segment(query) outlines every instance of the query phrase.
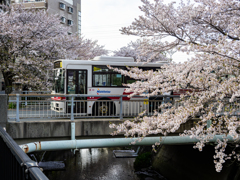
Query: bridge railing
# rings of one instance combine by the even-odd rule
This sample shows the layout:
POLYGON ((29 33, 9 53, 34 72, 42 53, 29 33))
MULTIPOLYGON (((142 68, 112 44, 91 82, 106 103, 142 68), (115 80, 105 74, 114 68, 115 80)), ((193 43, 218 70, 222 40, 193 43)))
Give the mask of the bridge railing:
POLYGON ((55 95, 58 97, 53 97, 54 95, 50 94, 15 94, 9 95, 8 114, 8 118, 10 121, 13 120, 19 121, 20 119, 39 118, 46 119, 51 118, 72 118, 80 118, 113 117, 122 119, 124 117, 133 117, 144 111, 149 115, 153 114, 155 110, 162 111, 158 108, 161 104, 165 96, 161 96, 152 98, 149 98, 137 96, 132 97, 130 101, 127 95, 94 95, 94 97, 91 95, 76 94, 66 95, 55 95))
MULTIPOLYGON (((144 111, 146 115, 152 115, 155 111, 160 112, 164 112, 166 108, 159 108, 160 105, 164 103, 171 102, 173 107, 174 106, 178 107, 181 103, 179 100, 179 96, 174 96, 166 95, 156 96, 148 98, 138 96, 134 96, 130 100, 127 95, 94 95, 94 97, 91 95, 78 94, 62 95, 55 95, 58 97, 53 97, 54 95, 50 94, 17 94, 13 95, 10 95, 8 107, 8 118, 10 121, 13 120, 20 121, 20 119, 31 119, 35 118, 48 119, 59 118, 64 119, 68 118, 72 120, 75 118, 101 118, 105 117, 118 118, 123 119, 123 117, 135 117, 140 113, 144 111)), ((235 111, 240 109, 236 103, 237 102, 230 103, 225 99, 226 103, 219 114, 230 111, 230 109, 235 109, 235 111)), ((217 109, 217 105, 213 108, 217 109)))
POLYGON ((9 179, 14 180, 48 180, 48 179, 43 173, 38 166, 37 162, 34 161, 29 158, 27 154, 24 153, 24 152, 8 134, 0 125, 0 175, 1 179, 5 180, 9 179))

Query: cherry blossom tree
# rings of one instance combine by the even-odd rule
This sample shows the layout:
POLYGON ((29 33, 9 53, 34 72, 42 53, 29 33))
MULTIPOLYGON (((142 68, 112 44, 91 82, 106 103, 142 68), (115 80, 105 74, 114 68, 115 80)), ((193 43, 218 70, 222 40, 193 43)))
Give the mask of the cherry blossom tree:
MULTIPOLYGON (((128 88, 127 92, 133 92, 131 96, 138 94, 145 96, 144 92, 148 91, 150 96, 161 94, 171 91, 178 92, 182 89, 187 90, 178 99, 174 98, 174 102, 162 105, 158 108, 164 109, 160 114, 157 110, 154 115, 150 117, 142 113, 133 121, 126 121, 119 125, 112 124, 111 127, 116 129, 114 134, 123 133, 127 136, 137 136, 141 139, 152 134, 160 134, 165 135, 176 132, 182 124, 195 117, 199 117, 199 120, 194 127, 189 130, 185 130, 182 136, 190 136, 190 138, 196 138, 200 141, 193 146, 202 151, 207 142, 216 135, 224 135, 223 140, 217 140, 216 153, 214 160, 216 171, 220 172, 227 159, 232 159, 240 160, 238 145, 239 141, 239 132, 240 122, 238 116, 240 104, 239 105, 240 87, 240 73, 239 69, 240 65, 240 15, 240 1, 236 0, 196 0, 178 4, 173 2, 167 4, 160 0, 148 1, 150 0, 142 0, 143 5, 139 8, 144 12, 144 16, 138 18, 128 27, 121 28, 123 34, 145 37, 148 41, 155 42, 153 47, 150 43, 146 43, 144 48, 146 52, 162 52, 175 48, 179 51, 196 54, 195 56, 186 62, 177 64, 172 62, 162 67, 158 72, 148 71, 145 72, 137 68, 133 68, 128 71, 115 69, 123 74, 139 80, 131 84, 127 84, 128 88), (231 154, 225 153, 229 137, 235 140, 236 145, 231 154)), ((161 141, 155 144, 161 144, 161 141)))
POLYGON ((77 54, 78 54, 77 59, 85 60, 92 59, 97 56, 106 55, 108 55, 109 51, 105 49, 104 50, 104 46, 98 44, 98 41, 93 41, 88 39, 84 39, 81 47, 80 47, 76 50, 77 54))
POLYGON ((96 41, 88 40, 73 34, 74 35, 68 35, 68 28, 60 24, 60 17, 56 15, 50 15, 44 10, 36 10, 33 8, 24 10, 22 5, 17 6, 11 7, 3 6, 4 12, 0 12, 0 71, 2 72, 6 86, 5 91, 8 95, 12 90, 13 83, 19 83, 35 89, 41 89, 49 87, 50 83, 48 80, 48 70, 53 69, 53 60, 61 58, 77 59, 83 57, 87 59, 91 58, 96 55, 106 54, 106 51, 103 46, 99 46, 96 41))
MULTIPOLYGON (((112 56, 129 57, 133 57, 135 61, 149 62, 149 61, 153 62, 165 60, 168 61, 172 60, 166 56, 169 54, 166 52, 159 51, 161 52, 159 52, 145 51, 145 46, 146 40, 138 40, 134 42, 130 42, 128 45, 121 48, 119 50, 113 51, 114 55, 112 56)), ((151 47, 155 45, 151 44, 151 47)))

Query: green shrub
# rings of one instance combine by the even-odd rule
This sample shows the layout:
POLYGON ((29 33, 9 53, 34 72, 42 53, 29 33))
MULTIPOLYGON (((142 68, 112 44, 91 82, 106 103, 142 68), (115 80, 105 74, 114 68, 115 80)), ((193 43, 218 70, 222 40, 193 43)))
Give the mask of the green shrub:
POLYGON ((8 105, 8 109, 16 109, 16 103, 10 102, 8 105))
POLYGON ((134 169, 136 170, 140 170, 142 168, 146 168, 150 166, 151 166, 151 156, 152 156, 151 152, 147 152, 143 153, 139 155, 138 156, 135 160, 134 165, 134 169))

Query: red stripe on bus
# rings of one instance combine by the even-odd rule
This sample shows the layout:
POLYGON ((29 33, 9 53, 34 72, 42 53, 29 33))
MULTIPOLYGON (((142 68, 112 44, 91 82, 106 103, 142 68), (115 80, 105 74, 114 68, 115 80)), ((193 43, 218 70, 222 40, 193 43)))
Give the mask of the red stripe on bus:
MULTIPOLYGON (((100 97, 96 97, 92 96, 94 97, 87 97, 87 100, 96 100, 102 98, 100 97)), ((106 98, 112 99, 115 100, 120 98, 118 97, 107 97, 106 98)))
POLYGON ((51 97, 52 100, 60 100, 58 101, 62 100, 66 100, 66 97, 51 97))

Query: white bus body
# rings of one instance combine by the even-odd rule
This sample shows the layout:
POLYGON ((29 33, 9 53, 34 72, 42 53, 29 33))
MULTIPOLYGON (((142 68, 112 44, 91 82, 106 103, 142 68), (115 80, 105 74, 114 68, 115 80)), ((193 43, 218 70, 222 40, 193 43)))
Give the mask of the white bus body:
MULTIPOLYGON (((126 66, 131 67, 136 67, 141 68, 144 70, 148 70, 152 69, 155 70, 160 69, 160 67, 168 62, 164 61, 156 63, 149 63, 145 64, 134 62, 133 58, 117 57, 97 57, 92 60, 56 60, 54 63, 54 85, 52 93, 56 97, 52 97, 51 108, 52 110, 60 112, 67 112, 67 103, 62 100, 66 99, 64 98, 57 97, 58 94, 87 94, 92 96, 84 99, 88 101, 84 112, 81 111, 77 113, 92 114, 94 105, 98 100, 112 100, 114 103, 114 113, 119 115, 120 109, 119 98, 110 97, 106 98, 97 97, 94 95, 128 95, 123 91, 127 88, 121 84, 124 83, 129 83, 133 82, 133 79, 129 78, 107 68, 107 64, 113 67, 126 68, 126 66)), ((146 98, 142 97, 134 98, 129 98, 125 97, 123 105, 123 113, 130 110, 134 111, 135 107, 133 107, 134 105, 129 106, 129 103, 126 103, 126 100, 132 101, 135 100, 142 100, 146 98)))

